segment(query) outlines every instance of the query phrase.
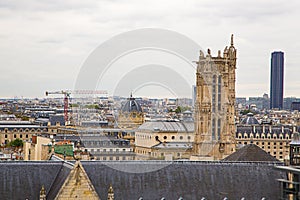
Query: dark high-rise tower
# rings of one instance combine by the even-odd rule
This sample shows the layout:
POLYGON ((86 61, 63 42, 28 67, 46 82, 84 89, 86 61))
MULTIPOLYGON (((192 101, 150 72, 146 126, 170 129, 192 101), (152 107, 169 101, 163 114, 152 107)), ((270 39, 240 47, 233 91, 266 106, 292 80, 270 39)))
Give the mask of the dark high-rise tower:
POLYGON ((271 62, 271 71, 270 90, 270 107, 271 109, 274 108, 282 109, 283 107, 283 95, 284 75, 284 53, 279 51, 280 52, 274 52, 272 53, 271 62))

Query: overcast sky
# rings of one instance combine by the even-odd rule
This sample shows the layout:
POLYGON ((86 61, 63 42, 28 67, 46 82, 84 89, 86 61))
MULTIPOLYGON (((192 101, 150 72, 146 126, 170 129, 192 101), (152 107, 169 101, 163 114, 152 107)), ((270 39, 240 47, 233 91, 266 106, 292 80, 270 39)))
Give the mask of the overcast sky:
POLYGON ((72 89, 82 64, 89 55, 98 45, 114 36, 123 32, 141 28, 160 28, 172 30, 185 35, 195 41, 204 49, 211 48, 212 54, 216 55, 218 50, 223 50, 225 46, 229 45, 231 32, 235 37, 235 45, 238 50, 237 79, 236 87, 238 96, 261 96, 265 93, 269 93, 269 84, 270 60, 271 52, 278 50, 285 51, 285 97, 293 96, 300 97, 300 44, 299 40, 300 32, 300 5, 299 0, 286 1, 282 0, 231 0, 227 1, 193 0, 148 1, 138 0, 127 1, 123 0, 75 0, 71 1, 53 0, 28 0, 24 1, 16 0, 0 0, 0 97, 12 97, 16 96, 33 97, 43 97, 46 90, 72 89))

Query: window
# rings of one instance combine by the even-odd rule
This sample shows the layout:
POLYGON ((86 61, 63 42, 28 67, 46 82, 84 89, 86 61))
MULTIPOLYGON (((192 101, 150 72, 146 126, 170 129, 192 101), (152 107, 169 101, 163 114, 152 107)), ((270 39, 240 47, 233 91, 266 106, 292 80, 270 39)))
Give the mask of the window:
POLYGON ((189 136, 186 138, 189 140, 192 138, 189 136))
POLYGON ((113 160, 113 157, 109 157, 110 160, 113 160))
POLYGON ((170 137, 172 138, 173 141, 175 138, 175 136, 170 137))
POLYGON ((180 136, 180 140, 184 139, 183 138, 183 136, 180 136))
POLYGON ((165 141, 167 138, 167 136, 162 137, 164 138, 165 141))
POLYGON ((217 139, 215 138, 216 132, 216 127, 215 120, 213 117, 212 122, 212 140, 213 140, 217 139))
POLYGON ((216 110, 216 75, 213 76, 212 87, 212 112, 214 113, 216 110))
POLYGON ((119 157, 116 157, 116 160, 119 160, 119 157))
POLYGON ((26 134, 26 138, 28 138, 28 134, 26 134))
POLYGON ((222 93, 221 88, 221 83, 222 79, 220 74, 218 77, 218 109, 220 112, 221 108, 221 91, 222 93))
POLYGON ((220 140, 221 128, 221 119, 218 119, 218 125, 217 123, 218 128, 216 129, 218 129, 218 133, 216 134, 218 134, 218 138, 216 139, 220 140))
POLYGON ((5 138, 9 137, 7 136, 9 135, 5 134, 5 138))
POLYGON ((103 160, 106 160, 106 157, 103 157, 103 160))
POLYGON ((177 153, 177 156, 180 157, 180 153, 177 153))
POLYGON ((14 136, 15 139, 17 137, 15 133, 14 136))

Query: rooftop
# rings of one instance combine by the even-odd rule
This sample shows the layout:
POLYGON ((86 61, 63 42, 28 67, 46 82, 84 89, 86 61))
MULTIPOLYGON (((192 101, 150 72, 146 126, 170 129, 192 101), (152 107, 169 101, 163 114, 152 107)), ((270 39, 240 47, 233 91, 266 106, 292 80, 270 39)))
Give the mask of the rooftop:
POLYGON ((279 162, 279 160, 278 160, 259 147, 257 145, 253 144, 250 144, 243 147, 230 155, 224 159, 222 160, 225 161, 240 161, 265 162, 279 162))

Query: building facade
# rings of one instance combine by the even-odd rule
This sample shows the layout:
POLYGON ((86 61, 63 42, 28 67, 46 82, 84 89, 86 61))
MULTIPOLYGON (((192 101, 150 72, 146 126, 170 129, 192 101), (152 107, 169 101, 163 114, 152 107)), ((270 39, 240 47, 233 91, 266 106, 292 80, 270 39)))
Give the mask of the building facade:
POLYGON ((256 124, 246 125, 238 125, 237 128, 236 139, 237 143, 241 148, 243 145, 254 144, 258 146, 277 159, 281 161, 288 160, 289 158, 289 144, 291 140, 292 135, 294 131, 292 126, 274 125, 264 125, 256 124))
POLYGON ((0 143, 1 145, 5 145, 12 141, 16 139, 27 140, 31 140, 32 136, 35 135, 43 135, 48 134, 48 127, 46 126, 42 126, 34 124, 28 121, 0 121, 0 143))
POLYGON ((195 107, 195 138, 193 148, 193 159, 209 159, 217 160, 221 159, 235 151, 235 127, 234 123, 235 107, 235 86, 236 54, 237 52, 233 43, 233 34, 231 37, 231 46, 225 48, 222 56, 219 49, 217 57, 213 57, 209 49, 206 56, 201 50, 197 68, 196 79, 196 84, 197 92, 195 107))
POLYGON ((192 144, 194 140, 194 122, 160 121, 150 121, 143 124, 136 130, 135 139, 135 152, 137 156, 136 158, 140 160, 147 160, 154 159, 165 160, 188 159, 192 148, 192 144))
POLYGON ((270 90, 270 108, 273 109, 273 108, 282 109, 283 107, 283 96, 284 76, 284 53, 280 51, 278 52, 273 52, 271 58, 271 71, 270 90))

